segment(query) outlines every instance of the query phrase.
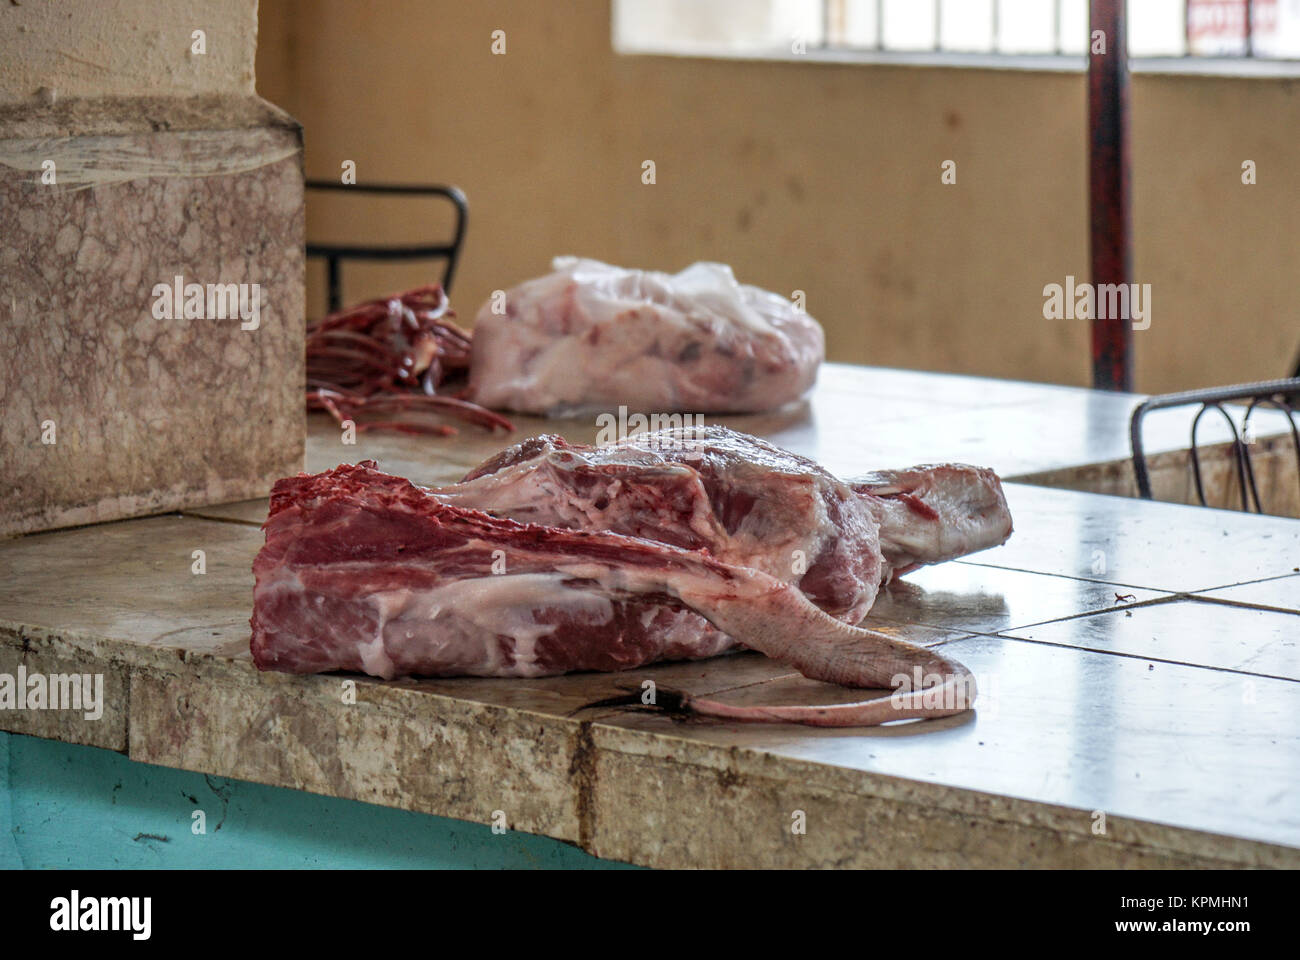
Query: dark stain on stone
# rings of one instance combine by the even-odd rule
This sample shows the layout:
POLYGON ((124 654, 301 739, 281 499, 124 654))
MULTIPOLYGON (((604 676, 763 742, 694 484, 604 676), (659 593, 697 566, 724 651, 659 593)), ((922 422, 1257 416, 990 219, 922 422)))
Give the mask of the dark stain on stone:
POLYGON ((752 222, 752 214, 748 208, 742 208, 737 217, 737 227, 741 232, 749 232, 752 222))
POLYGON ((139 833, 133 838, 133 842, 138 842, 142 840, 156 840, 162 842, 171 842, 168 836, 148 833, 139 833))
POLYGON ((595 792, 597 776, 596 751, 589 722, 581 722, 577 733, 575 747, 569 770, 570 779, 576 790, 576 809, 578 821, 578 845, 589 853, 595 830, 595 792))
POLYGON ((947 127, 952 130, 956 130, 960 128, 962 121, 961 116, 954 110, 949 110, 945 113, 944 120, 947 127))
POLYGON ((640 703, 640 693, 630 692, 585 703, 566 714, 571 717, 582 711, 589 709, 619 706, 632 706, 640 703))

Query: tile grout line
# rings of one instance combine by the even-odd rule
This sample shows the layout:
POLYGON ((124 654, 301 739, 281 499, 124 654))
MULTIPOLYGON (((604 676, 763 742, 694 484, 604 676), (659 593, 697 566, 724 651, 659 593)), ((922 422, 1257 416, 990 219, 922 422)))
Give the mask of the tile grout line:
MULTIPOLYGON (((955 559, 950 562, 968 566, 975 566, 987 569, 991 569, 1071 580, 1077 582, 1144 590, 1163 593, 1176 594, 1181 591, 1153 587, 1146 585, 1096 579, 1068 574, 1047 572, 1020 567, 1006 566, 960 559, 955 559)), ((1215 587, 1205 589, 1221 589, 1215 587)))
MULTIPOLYGON (((1165 596, 1155 597, 1146 600, 1113 604, 1104 608, 1083 611, 1062 617, 1001 628, 1003 630, 1015 630, 1085 618, 1125 610, 1129 610, 1168 603, 1191 598, 1183 594, 1169 594, 1165 596)), ((957 633, 965 633, 971 636, 1001 636, 1001 631, 978 631, 965 627, 951 628, 943 625, 917 622, 887 620, 881 618, 876 621, 887 626, 914 625, 927 627, 940 630, 956 629, 957 633)), ((935 642, 935 646, 962 638, 957 637, 935 642)), ((1134 588, 1146 590, 1150 588, 1134 588)))
POLYGON ((1055 573, 1014 566, 1006 566, 957 558, 947 562, 963 565, 1063 579, 1086 583, 1090 583, 1190 596, 1217 590, 1221 590, 1285 579, 1289 577, 1300 577, 1300 572, 1293 570, 1285 573, 1262 577, 1255 579, 1199 588, 1195 590, 1182 590, 1154 587, 1150 585, 1103 580, 1064 573, 1055 573))
POLYGON ((1187 599, 1195 602, 1213 604, 1223 606, 1294 615, 1300 616, 1300 609, 1279 607, 1266 604, 1195 595, 1188 595, 1187 599))
POLYGON ((1020 637, 1004 634, 991 635, 996 639, 1008 640, 1102 655, 1119 657, 1152 663, 1161 663, 1220 673, 1229 673, 1242 676, 1255 677, 1295 683, 1300 683, 1300 678, 1296 678, 1255 672, 1228 667, 1221 667, 1175 660, 1159 657, 1143 656, 1127 652, 1025 637, 1020 637))
POLYGON ((1282 580, 1295 577, 1300 581, 1300 570, 1292 570, 1291 572, 1249 580, 1203 588, 1187 592, 1192 595, 1205 593, 1216 590, 1222 590, 1282 580))

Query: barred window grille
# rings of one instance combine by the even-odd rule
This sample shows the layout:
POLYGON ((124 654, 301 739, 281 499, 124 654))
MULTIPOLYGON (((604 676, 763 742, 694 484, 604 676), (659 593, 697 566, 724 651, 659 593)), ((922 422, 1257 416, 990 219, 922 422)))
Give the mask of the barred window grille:
MULTIPOLYGON (((1088 50, 1088 0, 614 0, 615 45, 625 52, 756 55, 824 50, 839 53, 907 54, 916 53, 999 56, 1082 57, 1088 50)), ((1135 58, 1238 58, 1300 60, 1300 0, 1128 0, 1129 55, 1135 58)))

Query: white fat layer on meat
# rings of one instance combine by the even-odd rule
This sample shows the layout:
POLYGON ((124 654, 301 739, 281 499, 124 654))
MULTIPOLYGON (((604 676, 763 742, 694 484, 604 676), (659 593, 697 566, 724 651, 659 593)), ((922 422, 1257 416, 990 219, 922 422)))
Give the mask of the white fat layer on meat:
POLYGON ((730 561, 757 568, 786 582, 797 583, 802 574, 795 574, 795 551, 803 551, 805 564, 810 565, 817 559, 826 543, 835 533, 830 521, 825 501, 821 496, 809 495, 806 500, 811 511, 810 522, 806 528, 787 528, 763 522, 750 523, 749 517, 733 535, 729 544, 728 557, 730 561))
POLYGON ((613 604, 607 596, 564 584, 569 575, 558 572, 542 573, 490 575, 443 584, 434 588, 393 590, 371 596, 380 620, 378 635, 380 648, 386 631, 402 639, 430 642, 436 637, 445 644, 462 644, 466 649, 440 651, 437 660, 478 663, 493 673, 533 676, 546 672, 537 665, 537 641, 556 632, 557 624, 537 622, 536 613, 540 610, 562 614, 582 623, 604 624, 613 618, 613 604), (497 636, 511 637, 514 642, 514 667, 503 664, 497 636), (459 623, 461 630, 428 630, 437 620, 459 623))
MULTIPOLYGON (((573 454, 550 448, 536 456, 474 480, 435 489, 431 492, 443 502, 481 510, 521 521, 563 526, 573 529, 600 529, 609 527, 611 505, 616 512, 624 485, 619 476, 611 476, 605 484, 594 486, 587 495, 580 494, 548 474, 548 470, 571 471, 573 454), (601 499, 607 503, 603 509, 595 505, 601 499), (562 457, 572 458, 567 464, 562 457)), ((717 521, 698 473, 687 465, 666 463, 654 471, 687 479, 696 489, 687 523, 691 531, 706 542, 714 542, 725 536, 717 521)), ((680 522, 682 516, 675 514, 664 522, 680 522)))
POLYGON ((849 619, 859 617, 874 600, 880 563, 875 516, 848 486, 827 475, 793 473, 788 465, 778 465, 776 476, 744 463, 723 470, 723 487, 735 485, 731 495, 754 495, 758 502, 731 532, 725 530, 699 469, 707 469, 705 448, 695 449, 684 441, 700 439, 680 427, 659 431, 654 442, 633 436, 617 445, 591 450, 559 449, 547 443, 526 459, 471 481, 441 488, 433 493, 449 502, 525 521, 582 530, 614 530, 660 540, 670 531, 693 534, 719 560, 761 570, 787 583, 799 584, 813 563, 848 564, 856 557, 871 572, 862 574, 860 592, 851 598, 841 586, 838 596, 849 619), (674 495, 642 495, 667 477, 673 479, 674 495), (853 557, 841 550, 841 556, 822 556, 848 537, 853 557), (841 516, 832 520, 832 501, 839 506, 841 516), (670 455, 654 447, 663 440, 670 455))
POLYGON ((385 649, 384 629, 389 620, 400 614, 412 591, 408 590, 398 590, 372 594, 370 600, 376 611, 377 627, 373 636, 359 647, 359 651, 364 669, 366 673, 383 677, 391 677, 397 674, 397 667, 385 649))
POLYGON ((900 568, 919 563, 934 563, 965 555, 1003 543, 1011 533, 1012 525, 998 478, 991 470, 960 464, 930 464, 897 471, 884 471, 870 475, 856 482, 864 486, 871 496, 870 508, 879 525, 882 549, 894 567, 900 568), (891 494, 906 493, 921 501, 937 514, 937 519, 920 515, 901 499, 890 499, 891 494))
POLYGON ((556 568, 569 578, 597 580, 608 589, 633 593, 659 592, 679 598, 694 597, 717 597, 734 598, 762 593, 765 587, 745 578, 722 579, 709 570, 685 565, 670 571, 658 566, 612 565, 595 562, 560 563, 556 568))

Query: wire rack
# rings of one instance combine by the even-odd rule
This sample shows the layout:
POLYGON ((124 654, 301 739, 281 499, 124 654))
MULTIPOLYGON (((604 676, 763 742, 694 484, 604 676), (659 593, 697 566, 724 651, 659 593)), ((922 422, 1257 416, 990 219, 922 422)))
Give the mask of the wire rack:
POLYGON ((1200 406, 1191 425, 1190 456, 1197 497, 1201 506, 1207 505, 1202 473, 1199 428, 1204 415, 1211 410, 1217 411, 1227 424, 1232 437, 1231 448, 1243 511, 1252 512, 1263 513, 1251 452, 1251 418, 1257 407, 1266 406, 1282 411, 1288 419, 1297 462, 1297 483, 1300 484, 1300 431, 1297 427, 1296 406, 1300 399, 1300 377, 1182 392, 1150 397, 1138 405, 1131 416, 1130 429, 1134 471, 1140 497, 1152 500, 1151 480, 1142 441, 1142 421, 1150 411, 1187 406, 1200 406), (1223 404, 1235 401, 1246 405, 1241 420, 1241 429, 1223 404))

